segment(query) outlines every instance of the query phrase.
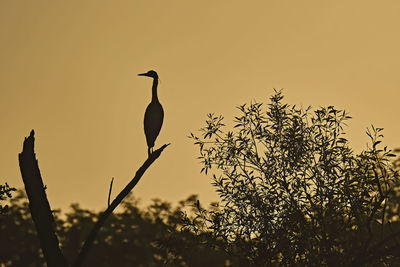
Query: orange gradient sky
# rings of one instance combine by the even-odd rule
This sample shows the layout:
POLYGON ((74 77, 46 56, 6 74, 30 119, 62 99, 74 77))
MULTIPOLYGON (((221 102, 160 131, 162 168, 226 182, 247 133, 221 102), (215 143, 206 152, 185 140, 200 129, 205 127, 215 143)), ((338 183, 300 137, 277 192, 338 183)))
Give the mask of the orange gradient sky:
POLYGON ((280 1, 276 0, 248 1, 223 0, 212 1, 163 0, 157 1, 55 1, 1 0, 0 8, 0 184, 6 181, 12 186, 22 188, 17 155, 21 152, 23 139, 34 128, 36 132, 36 154, 52 208, 66 208, 72 202, 79 202, 83 207, 96 209, 105 208, 110 178, 115 177, 113 195, 120 191, 129 181, 148 155, 143 129, 143 115, 151 97, 151 79, 135 75, 153 69, 160 75, 159 98, 165 110, 164 124, 156 143, 156 149, 165 143, 172 143, 146 173, 133 192, 145 203, 156 197, 174 202, 196 192, 204 202, 217 199, 210 178, 199 174, 198 150, 186 136, 203 126, 207 113, 223 114, 228 122, 238 113, 234 106, 255 100, 267 101, 274 88, 283 88, 288 103, 315 107, 331 105, 348 110, 353 117, 347 130, 352 147, 358 150, 363 149, 367 141, 365 130, 370 124, 385 128, 385 143, 391 147, 399 147, 398 105, 400 90, 400 5, 400 1, 338 0, 280 1))

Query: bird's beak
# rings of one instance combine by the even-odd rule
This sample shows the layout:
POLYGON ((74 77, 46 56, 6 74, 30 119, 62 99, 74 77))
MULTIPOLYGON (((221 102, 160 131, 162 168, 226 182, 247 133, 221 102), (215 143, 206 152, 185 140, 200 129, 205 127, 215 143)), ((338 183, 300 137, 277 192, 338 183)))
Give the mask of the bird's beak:
POLYGON ((138 74, 138 76, 147 76, 147 73, 140 73, 142 74, 138 74))

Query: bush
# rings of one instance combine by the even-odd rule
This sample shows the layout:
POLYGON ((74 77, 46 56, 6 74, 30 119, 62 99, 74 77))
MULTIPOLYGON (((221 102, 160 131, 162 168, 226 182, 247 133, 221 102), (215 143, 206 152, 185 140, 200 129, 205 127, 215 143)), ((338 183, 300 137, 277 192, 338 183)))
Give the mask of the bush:
POLYGON ((399 190, 399 174, 390 159, 395 156, 387 147, 381 148, 382 128, 367 129, 371 144, 359 154, 354 153, 345 137, 344 123, 351 118, 345 111, 338 110, 331 106, 313 111, 310 107, 305 109, 283 103, 283 94, 276 90, 267 107, 260 103, 239 106, 240 115, 235 117, 233 130, 226 132, 222 116, 209 115, 200 136, 191 133, 191 137, 200 149, 201 172, 208 173, 213 171, 213 183, 221 199, 220 207, 216 210, 207 211, 199 208, 196 220, 187 220, 187 227, 193 230, 211 231, 214 236, 228 241, 227 251, 242 264, 260 266, 282 265, 287 266, 305 265, 310 266, 330 265, 337 266, 372 264, 387 262, 400 264, 400 258, 397 252, 400 246, 395 237, 400 235, 400 228, 398 224, 399 190))

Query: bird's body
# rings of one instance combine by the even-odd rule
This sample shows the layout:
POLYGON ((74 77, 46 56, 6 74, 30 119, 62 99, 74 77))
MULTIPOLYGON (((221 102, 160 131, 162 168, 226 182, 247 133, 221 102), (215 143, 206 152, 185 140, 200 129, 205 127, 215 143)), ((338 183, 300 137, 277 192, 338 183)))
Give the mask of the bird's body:
POLYGON ((138 74, 141 76, 153 77, 152 95, 152 99, 146 110, 144 118, 144 130, 146 138, 148 149, 148 155, 150 156, 155 143, 155 141, 161 129, 163 123, 164 113, 162 106, 159 101, 157 96, 158 76, 155 71, 150 71, 143 74, 138 74))
POLYGON ((154 147, 154 144, 157 137, 158 136, 162 126, 163 121, 164 113, 162 106, 159 101, 152 101, 148 106, 146 109, 144 120, 144 129, 147 143, 148 147, 148 152, 150 155, 150 149, 154 147))

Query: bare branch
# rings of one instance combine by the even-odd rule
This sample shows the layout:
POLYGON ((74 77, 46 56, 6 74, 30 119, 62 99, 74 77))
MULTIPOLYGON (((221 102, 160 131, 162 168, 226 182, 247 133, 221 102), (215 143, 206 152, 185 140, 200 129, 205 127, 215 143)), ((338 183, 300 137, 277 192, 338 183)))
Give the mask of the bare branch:
POLYGON ((87 238, 80 252, 72 266, 77 267, 82 265, 86 257, 89 250, 93 243, 98 232, 105 222, 108 217, 113 211, 137 184, 145 172, 148 168, 161 154, 161 152, 170 144, 164 144, 163 146, 152 153, 143 164, 137 171, 134 177, 112 202, 104 212, 99 216, 98 220, 95 225, 92 229, 87 238))

